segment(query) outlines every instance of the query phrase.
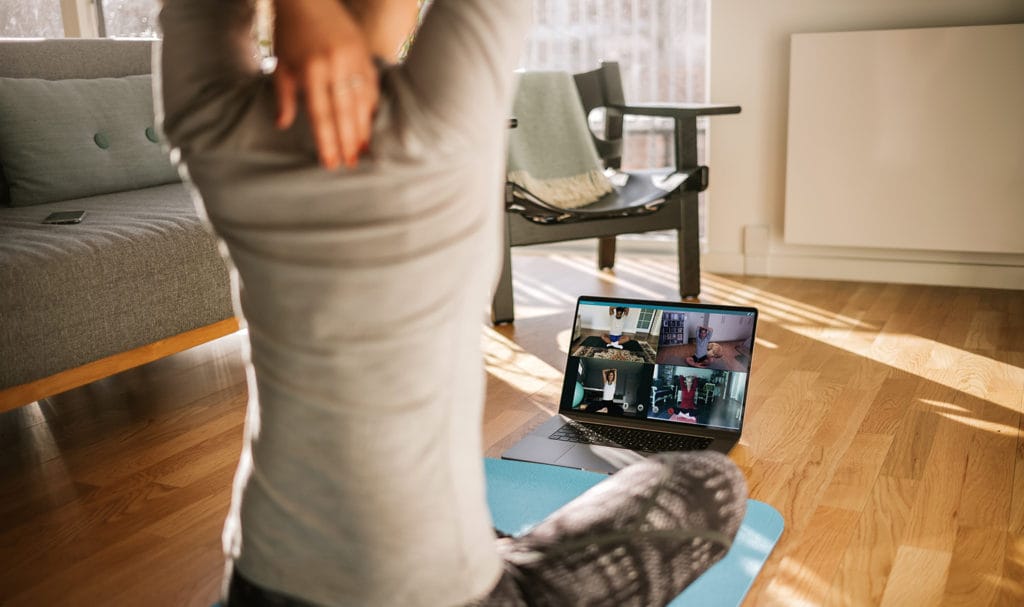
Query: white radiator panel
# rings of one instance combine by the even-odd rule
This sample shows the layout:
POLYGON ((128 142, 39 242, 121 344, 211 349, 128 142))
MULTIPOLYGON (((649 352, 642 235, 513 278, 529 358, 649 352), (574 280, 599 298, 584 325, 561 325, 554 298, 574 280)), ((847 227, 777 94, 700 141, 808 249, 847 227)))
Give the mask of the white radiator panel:
POLYGON ((1024 24, 1009 25, 833 33, 796 34, 791 37, 791 55, 785 224, 785 242, 795 244, 998 253, 1024 253, 1024 24))

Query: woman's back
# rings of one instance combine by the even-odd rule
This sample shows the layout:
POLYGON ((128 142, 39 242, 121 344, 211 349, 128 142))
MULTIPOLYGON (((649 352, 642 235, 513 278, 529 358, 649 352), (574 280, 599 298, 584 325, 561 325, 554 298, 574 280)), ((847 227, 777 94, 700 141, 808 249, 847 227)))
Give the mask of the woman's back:
POLYGON ((243 51, 194 39, 201 32, 230 39, 247 28, 252 16, 246 2, 206 9, 202 0, 178 0, 164 8, 163 85, 168 139, 179 150, 215 231, 225 242, 239 279, 239 301, 248 325, 255 381, 233 508, 224 534, 229 553, 245 577, 275 591, 328 605, 344 595, 353 604, 434 605, 467 600, 493 587, 501 570, 483 492, 480 436, 483 383, 478 329, 499 269, 501 204, 499 199, 508 104, 529 3, 486 0, 435 1, 406 63, 385 72, 370 151, 355 168, 329 172, 318 167, 314 141, 303 119, 286 132, 274 128, 275 102, 271 81, 243 59, 211 56, 243 51))

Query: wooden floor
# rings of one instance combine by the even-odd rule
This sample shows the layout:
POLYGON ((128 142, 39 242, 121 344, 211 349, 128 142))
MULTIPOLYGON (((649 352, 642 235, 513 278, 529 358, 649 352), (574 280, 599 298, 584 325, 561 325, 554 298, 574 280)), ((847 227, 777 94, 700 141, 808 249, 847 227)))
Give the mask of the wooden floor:
MULTIPOLYGON (((746 605, 1024 605, 1024 292, 704 275, 703 300, 756 306, 762 311, 755 348, 744 437, 732 456, 748 476, 752 497, 774 505, 786 518, 786 531, 747 600, 746 605)), ((240 444, 245 393, 239 346, 243 337, 238 334, 0 416, 0 604, 14 606, 87 605, 208 606, 216 599, 221 569, 219 537, 240 444)), ((495 456, 554 410, 577 294, 672 298, 676 279, 671 259, 622 256, 614 274, 596 272, 592 256, 518 254, 515 259, 517 320, 514 326, 483 330, 489 383, 484 432, 488 455, 495 456)))

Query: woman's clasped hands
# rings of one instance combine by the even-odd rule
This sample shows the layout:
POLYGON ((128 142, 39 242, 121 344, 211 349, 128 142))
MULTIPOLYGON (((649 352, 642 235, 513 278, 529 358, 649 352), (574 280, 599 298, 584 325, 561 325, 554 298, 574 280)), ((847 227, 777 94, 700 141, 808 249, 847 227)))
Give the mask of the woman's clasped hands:
POLYGON ((361 27, 346 7, 337 0, 276 0, 274 41, 278 61, 274 77, 278 111, 276 121, 278 128, 288 129, 294 122, 300 97, 304 99, 321 164, 328 169, 334 169, 343 164, 350 167, 357 165, 359 155, 368 147, 373 117, 379 98, 379 81, 370 46, 361 27))

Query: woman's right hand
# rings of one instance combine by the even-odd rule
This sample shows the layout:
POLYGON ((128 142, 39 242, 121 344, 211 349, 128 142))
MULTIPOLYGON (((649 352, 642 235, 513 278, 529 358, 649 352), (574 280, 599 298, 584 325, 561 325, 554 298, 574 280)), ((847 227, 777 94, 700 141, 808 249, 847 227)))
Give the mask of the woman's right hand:
POLYGON ((278 105, 277 126, 282 129, 290 127, 296 116, 299 92, 303 95, 322 166, 332 170, 343 163, 353 167, 369 140, 373 115, 379 99, 378 74, 363 32, 353 17, 338 0, 275 0, 275 46, 278 62, 274 77, 278 105))

